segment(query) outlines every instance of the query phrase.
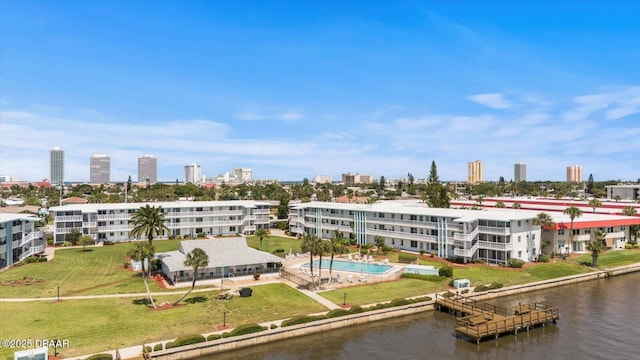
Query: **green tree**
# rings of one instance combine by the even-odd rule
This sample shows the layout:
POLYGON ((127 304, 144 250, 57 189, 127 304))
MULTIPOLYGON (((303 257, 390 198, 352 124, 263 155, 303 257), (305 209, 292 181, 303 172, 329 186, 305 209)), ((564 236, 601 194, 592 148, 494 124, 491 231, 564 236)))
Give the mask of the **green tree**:
POLYGON ((260 250, 262 250, 263 237, 264 238, 269 238, 270 234, 270 230, 264 228, 260 228, 255 231, 254 236, 259 237, 260 243, 260 250))
POLYGON ((329 270, 329 278, 332 279, 332 268, 335 254, 342 254, 347 244, 347 241, 344 236, 342 232, 336 230, 333 231, 333 235, 330 240, 329 247, 329 251, 331 255, 329 270))
POLYGON ((598 199, 594 198, 588 202, 588 204, 591 208, 592 207, 594 214, 596 209, 597 208, 602 206, 602 204, 598 199))
MULTIPOLYGON (((582 216, 583 214, 582 210, 574 206, 565 209, 563 213, 571 218, 570 219, 570 244, 573 240, 573 229, 574 219, 582 216)), ((570 245, 569 250, 571 247, 570 245)))
POLYGON ((620 195, 616 195, 613 197, 615 202, 619 202, 622 198, 620 195))
POLYGON ((521 204, 519 202, 515 202, 512 204, 512 208, 515 209, 519 209, 521 208, 521 204))
POLYGON ((586 245, 586 249, 591 252, 592 260, 591 267, 596 267, 598 258, 601 252, 606 251, 606 246, 605 239, 606 235, 602 230, 596 230, 594 235, 596 239, 594 239, 586 245))
MULTIPOLYGON (((633 243, 636 243, 638 238, 638 232, 640 232, 640 226, 638 225, 632 225, 629 227, 630 233, 630 237, 632 237, 633 243)), ((622 214, 626 216, 636 216, 637 212, 635 208, 630 206, 628 206, 623 209, 622 214)))
POLYGON ((138 209, 133 213, 130 222, 134 226, 129 235, 134 238, 140 238, 144 237, 147 238, 150 245, 152 244, 154 238, 160 237, 165 232, 169 233, 170 231, 165 224, 166 220, 165 215, 162 211, 161 207, 150 207, 148 204, 138 209))
POLYGON ((312 281, 315 287, 315 282, 313 262, 313 258, 318 252, 318 242, 321 241, 318 237, 307 232, 303 238, 301 245, 301 252, 310 254, 310 270, 312 281))
POLYGON ((86 251, 86 246, 95 244, 95 240, 89 235, 83 235, 78 239, 79 244, 83 246, 83 251, 86 251))
POLYGON ((586 190, 589 194, 593 194, 594 182, 593 176, 594 175, 590 174, 587 181, 586 186, 586 190))
POLYGON ((66 235, 65 240, 66 241, 70 242, 71 244, 75 246, 78 242, 80 238, 83 235, 76 229, 74 228, 66 235))
POLYGON ((134 261, 141 263, 141 276, 143 280, 151 303, 154 308, 156 307, 147 282, 147 274, 145 270, 145 261, 146 259, 150 266, 151 260, 154 256, 154 249, 151 243, 140 242, 136 242, 132 248, 126 254, 134 261))
POLYGON ((450 198, 447 190, 445 186, 439 182, 439 178, 437 172, 437 167, 434 160, 433 162, 432 160, 430 172, 429 176, 427 180, 427 187, 425 197, 426 202, 430 207, 437 208, 450 208, 450 198))
POLYGON ((130 193, 132 188, 132 182, 131 175, 129 175, 127 182, 126 189, 128 193, 130 193))
POLYGON ((385 244, 385 240, 384 237, 378 235, 374 237, 374 242, 376 245, 377 249, 377 253, 379 254, 381 249, 384 248, 385 244))
MULTIPOLYGON (((555 224, 552 219, 551 216, 546 213, 542 212, 537 214, 536 218, 534 218, 533 223, 540 226, 542 228, 550 228, 554 226, 555 226, 555 224)), ((544 241, 540 243, 543 251, 548 246, 549 242, 548 241, 544 241)))
POLYGON ((205 268, 209 265, 209 258, 205 251, 199 248, 194 248, 191 252, 187 253, 185 258, 184 265, 192 268, 193 272, 193 279, 191 288, 181 297, 177 301, 173 303, 174 306, 177 305, 192 292, 195 286, 197 278, 197 273, 198 269, 205 268))
POLYGON ((498 208, 505 208, 506 206, 504 202, 500 201, 498 201, 497 203, 496 201, 495 207, 498 208))

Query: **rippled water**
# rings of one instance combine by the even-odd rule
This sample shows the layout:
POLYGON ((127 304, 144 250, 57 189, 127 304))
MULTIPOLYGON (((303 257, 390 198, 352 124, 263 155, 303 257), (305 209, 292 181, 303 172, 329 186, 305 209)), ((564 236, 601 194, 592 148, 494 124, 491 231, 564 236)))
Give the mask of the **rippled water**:
POLYGON ((640 272, 627 275, 587 282, 491 300, 495 305, 514 306, 519 302, 524 303, 542 301, 558 305, 562 317, 557 324, 483 342, 479 345, 456 338, 453 332, 455 321, 454 316, 434 311, 426 312, 417 316, 405 317, 332 331, 202 358, 201 360, 224 359, 271 359, 275 360, 302 359, 447 359, 581 359, 627 359, 636 358, 640 352, 640 272))

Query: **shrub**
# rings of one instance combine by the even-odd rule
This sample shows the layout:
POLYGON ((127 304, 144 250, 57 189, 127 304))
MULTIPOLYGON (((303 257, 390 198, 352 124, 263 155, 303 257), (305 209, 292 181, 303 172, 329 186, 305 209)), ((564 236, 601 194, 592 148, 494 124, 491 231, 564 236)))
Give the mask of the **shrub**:
POLYGON ((85 360, 113 360, 113 356, 110 354, 95 354, 91 356, 86 358, 85 360))
POLYGON ((126 261, 124 262, 123 263, 123 267, 126 269, 129 267, 130 263, 126 261))
POLYGON ((441 295, 446 298, 453 297, 455 294, 449 291, 443 294, 441 295))
POLYGON ((365 311, 365 309, 360 306, 356 305, 354 306, 353 306, 349 309, 349 313, 352 314, 361 313, 365 311))
POLYGON ((198 233, 197 233, 196 237, 199 238, 205 238, 206 236, 206 234, 202 232, 198 233))
POLYGON ((420 249, 419 253, 420 251, 420 255, 424 255, 425 254, 425 250, 424 249, 420 249))
POLYGON ((63 247, 68 247, 72 246, 72 243, 68 241, 64 241, 63 243, 63 247))
POLYGON ((405 254, 402 253, 398 255, 398 262, 403 263, 411 263, 416 260, 416 256, 415 255, 405 254))
POLYGON ((499 283, 492 283, 492 284, 488 286, 488 288, 489 290, 498 289, 503 287, 503 284, 499 283))
POLYGON ((204 342, 207 340, 202 335, 198 334, 192 334, 190 335, 186 335, 178 338, 174 341, 166 344, 166 349, 173 348, 188 345, 204 342))
POLYGON ((472 262, 476 264, 484 264, 485 262, 485 260, 480 258, 476 258, 475 260, 474 258, 472 262))
POLYGON ((206 340, 209 341, 217 340, 222 338, 223 337, 222 334, 212 334, 208 336, 206 340))
POLYGON ((469 289, 465 289, 461 291, 462 294, 466 294, 469 293, 469 289))
POLYGON ((153 350, 151 346, 145 346, 146 353, 147 352, 152 352, 153 350))
POLYGON ((273 251, 274 254, 280 253, 284 253, 285 251, 285 250, 281 248, 278 248, 274 250, 273 251))
POLYGON ((296 317, 288 319, 282 322, 281 327, 283 327, 301 324, 310 322, 323 319, 325 317, 321 316, 298 316, 300 317, 296 317))
POLYGON ((439 276, 448 277, 453 277, 453 268, 450 266, 445 265, 440 268, 439 269, 439 276))
POLYGON ((252 323, 248 324, 240 325, 231 331, 231 336, 237 336, 249 334, 259 332, 265 330, 261 325, 254 323, 252 323))
POLYGON ((46 241, 47 241, 47 245, 49 246, 53 246, 54 244, 54 240, 52 236, 50 235, 48 235, 46 241))
POLYGON ((404 273, 399 277, 404 278, 406 278, 415 279, 434 282, 438 282, 446 279, 446 277, 437 275, 426 275, 418 274, 404 273))
POLYGON ((276 329, 279 327, 275 324, 271 324, 270 328, 272 329, 276 329))
POLYGON ((103 240, 103 245, 107 246, 110 245, 114 245, 114 242, 106 240, 104 242, 103 240))
POLYGON ((540 262, 549 262, 549 257, 544 254, 540 254, 538 257, 537 261, 540 262))
POLYGON ((348 310, 344 309, 336 309, 329 311, 325 316, 325 318, 332 318, 344 316, 349 314, 350 313, 348 310))
POLYGON ((230 332, 225 332, 221 334, 222 339, 223 338, 227 338, 231 336, 232 336, 230 332))
POLYGON ((485 285, 479 285, 474 288, 474 292, 482 292, 487 291, 490 289, 485 285))
POLYGON ((156 344, 153 348, 153 351, 159 351, 163 350, 163 344, 161 343, 156 344))
POLYGON ((514 268, 521 268, 524 266, 525 262, 521 260, 516 258, 513 258, 509 260, 509 265, 514 268))
POLYGON ((390 302, 390 307, 402 306, 410 304, 412 302, 404 298, 397 298, 399 299, 395 299, 390 302))

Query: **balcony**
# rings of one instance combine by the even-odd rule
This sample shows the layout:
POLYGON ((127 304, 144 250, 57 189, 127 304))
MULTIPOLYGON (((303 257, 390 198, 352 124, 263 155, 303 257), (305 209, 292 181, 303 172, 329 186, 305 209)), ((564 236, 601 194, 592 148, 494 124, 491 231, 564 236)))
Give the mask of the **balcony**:
POLYGON ((97 222, 83 222, 83 228, 93 228, 97 227, 97 222))
POLYGON ((80 228, 55 228, 55 234, 65 234, 69 233, 74 229, 80 232, 83 230, 80 228))
POLYGON ((436 242, 437 240, 436 236, 430 235, 421 234, 405 232, 367 228, 366 233, 370 235, 376 235, 386 237, 401 239, 414 240, 421 241, 436 242))
POLYGON ((42 237, 42 232, 40 231, 34 231, 30 233, 25 235, 20 242, 19 246, 21 247, 28 243, 34 241, 32 240, 38 239, 42 237))
POLYGON ((454 233, 454 240, 463 241, 469 241, 473 240, 478 233, 479 231, 479 227, 476 227, 472 232, 467 234, 459 233, 458 232, 454 233))
POLYGON ((98 229, 99 232, 106 232, 123 231, 130 232, 133 228, 133 226, 126 224, 120 224, 122 225, 117 225, 99 226, 98 229))
MULTIPOLYGON (((218 216, 244 216, 245 214, 243 210, 216 210, 214 211, 189 211, 173 212, 169 212, 165 213, 167 219, 175 218, 190 217, 195 217, 218 216)), ((256 211, 254 214, 258 214, 256 211)))
POLYGON ((489 242, 485 241, 478 241, 477 244, 478 244, 480 248, 494 250, 503 250, 501 251, 511 250, 512 247, 510 243, 489 242))
POLYGON ((584 234, 582 235, 575 235, 572 237, 572 241, 578 241, 576 242, 586 241, 590 241, 591 239, 591 235, 589 234, 584 234))
POLYGON ((128 220, 131 218, 132 214, 126 213, 122 214, 109 214, 97 215, 96 219, 99 220, 128 220))
POLYGON ((508 235, 512 232, 510 232, 510 228, 504 227, 498 227, 482 226, 478 226, 479 230, 479 232, 487 234, 504 235, 508 235))
POLYGON ((454 251, 454 256, 456 256, 470 258, 475 254, 478 248, 478 242, 477 242, 469 249, 465 249, 455 248, 454 251))
POLYGON ((55 218, 55 222, 72 222, 83 221, 83 216, 81 215, 75 215, 71 216, 56 216, 55 218))

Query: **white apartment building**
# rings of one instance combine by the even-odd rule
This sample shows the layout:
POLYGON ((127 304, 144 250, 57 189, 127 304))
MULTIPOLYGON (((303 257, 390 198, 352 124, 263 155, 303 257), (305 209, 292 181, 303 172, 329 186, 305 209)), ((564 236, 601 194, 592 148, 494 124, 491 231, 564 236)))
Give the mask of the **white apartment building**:
POLYGON ((492 210, 488 211, 472 210, 430 208, 418 201, 389 201, 366 205, 320 202, 303 203, 293 206, 290 211, 290 231, 302 235, 308 233, 327 239, 332 238, 334 230, 342 232, 344 236, 354 240, 359 244, 374 243, 377 236, 383 237, 386 244, 402 250, 419 252, 421 249, 428 253, 432 252, 440 257, 462 257, 467 261, 479 258, 494 263, 506 263, 514 257, 528 262, 535 259, 540 252, 541 228, 533 223, 536 213, 532 212, 509 210, 492 210))
MULTIPOLYGON (((148 203, 149 206, 161 207, 166 219, 166 225, 170 231, 159 237, 165 239, 170 236, 181 237, 194 237, 199 233, 213 236, 252 233, 259 228, 269 228, 269 204, 264 202, 246 201, 176 201, 167 202, 148 203)), ((132 215, 137 209, 146 205, 147 203, 107 203, 105 204, 83 204, 59 206, 50 208, 50 212, 54 217, 54 237, 56 242, 65 242, 65 235, 75 229, 84 234, 90 235, 97 241, 109 241, 114 242, 131 240, 129 232, 133 229, 133 225, 129 223, 132 215)))
POLYGON ((313 179, 313 182, 317 184, 328 183, 332 183, 332 177, 329 175, 315 175, 313 179))
POLYGON ((195 185, 201 185, 202 183, 201 167, 195 163, 191 163, 191 164, 184 166, 184 183, 186 184, 191 183, 195 185))
POLYGON ((238 181, 242 182, 251 181, 252 179, 252 169, 250 168, 234 168, 233 171, 234 176, 238 181))
POLYGON ((35 229, 35 224, 40 218, 23 214, 0 214, 0 269, 19 262, 30 256, 43 252, 46 244, 42 240, 42 232, 35 229))

